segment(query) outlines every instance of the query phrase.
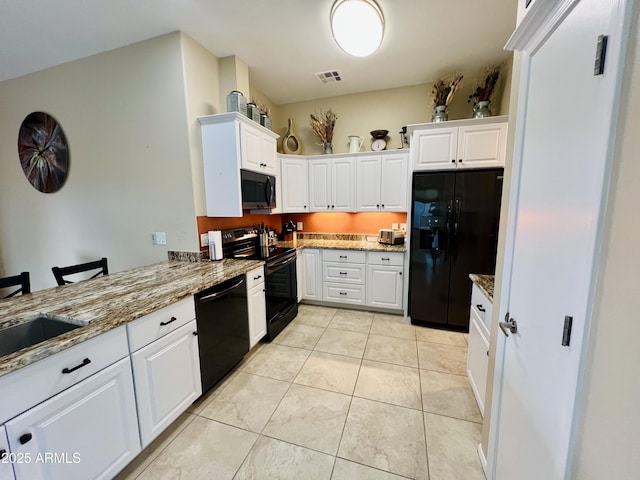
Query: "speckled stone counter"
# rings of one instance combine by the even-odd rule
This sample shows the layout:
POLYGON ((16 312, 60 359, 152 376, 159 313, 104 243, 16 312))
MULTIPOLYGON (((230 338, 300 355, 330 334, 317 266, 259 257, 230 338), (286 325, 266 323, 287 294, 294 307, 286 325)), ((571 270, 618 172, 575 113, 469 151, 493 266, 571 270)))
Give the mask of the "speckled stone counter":
POLYGON ((67 285, 34 292, 26 295, 0 301, 0 329, 28 321, 39 315, 68 317, 89 324, 49 340, 0 358, 0 376, 4 375, 162 308, 214 285, 243 274, 265 263, 260 261, 225 259, 219 262, 191 262, 167 261, 67 285))
POLYGON ((278 245, 285 247, 292 247, 300 249, 307 248, 356 250, 367 251, 378 251, 399 252, 404 253, 406 250, 406 244, 398 245, 390 245, 378 243, 376 235, 348 234, 322 234, 306 233, 300 235, 296 241, 278 242, 278 245), (373 241, 366 240, 373 237, 373 241))
POLYGON ((494 287, 494 275, 474 274, 470 274, 469 277, 480 289, 485 295, 491 303, 493 303, 494 287))

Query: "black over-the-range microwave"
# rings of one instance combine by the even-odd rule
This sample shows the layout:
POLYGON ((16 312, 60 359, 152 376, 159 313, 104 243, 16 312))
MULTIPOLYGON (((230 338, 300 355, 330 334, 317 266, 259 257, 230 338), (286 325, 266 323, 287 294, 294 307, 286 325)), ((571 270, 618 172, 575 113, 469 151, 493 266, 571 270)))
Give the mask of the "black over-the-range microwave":
POLYGON ((270 209, 276 207, 276 177, 245 170, 241 170, 242 209, 270 209))

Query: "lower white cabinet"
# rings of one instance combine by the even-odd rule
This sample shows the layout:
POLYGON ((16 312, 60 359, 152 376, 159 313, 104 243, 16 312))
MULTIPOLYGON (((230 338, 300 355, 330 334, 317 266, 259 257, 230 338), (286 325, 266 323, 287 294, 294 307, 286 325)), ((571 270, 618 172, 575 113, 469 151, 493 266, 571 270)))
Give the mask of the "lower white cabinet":
POLYGON ((366 282, 367 288, 366 303, 370 306, 393 309, 403 309, 403 300, 402 296, 404 279, 403 278, 403 266, 367 265, 367 278, 366 282))
POLYGON ((322 300, 323 293, 322 290, 322 267, 321 250, 317 249, 303 249, 301 254, 302 260, 302 269, 303 273, 302 278, 302 299, 315 300, 322 300))
POLYGON ((121 360, 25 412, 5 424, 11 452, 16 458, 14 465, 16 480, 64 480, 111 479, 141 451, 132 379, 130 358, 126 357, 121 360), (31 460, 19 462, 19 458, 31 460))
POLYGON ((467 372, 470 383, 481 413, 484 417, 484 411, 487 375, 488 371, 488 361, 489 341, 488 333, 481 320, 479 319, 472 306, 471 310, 468 342, 467 365, 467 372))
POLYGON ((267 333, 266 324, 266 303, 265 292, 264 267, 261 266, 251 271, 246 274, 248 288, 247 293, 249 324, 249 349, 253 348, 267 333))
POLYGON ((196 321, 192 321, 131 354, 141 439, 143 449, 153 440, 196 400, 201 394, 201 386, 196 321))
POLYGON ((10 451, 8 441, 6 435, 6 431, 4 426, 0 426, 0 479, 5 480, 14 480, 15 478, 12 465, 13 456, 10 456, 10 451))
POLYGON ((296 277, 297 283, 297 301, 299 304, 302 299, 302 289, 304 272, 304 268, 302 250, 298 249, 296 252, 296 277))

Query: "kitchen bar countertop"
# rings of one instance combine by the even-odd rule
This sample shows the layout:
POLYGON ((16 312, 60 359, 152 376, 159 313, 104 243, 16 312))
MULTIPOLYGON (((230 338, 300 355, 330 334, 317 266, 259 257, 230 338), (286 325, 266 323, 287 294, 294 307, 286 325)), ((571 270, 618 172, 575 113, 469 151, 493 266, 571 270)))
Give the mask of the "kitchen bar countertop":
POLYGON ((305 233, 299 238, 293 241, 279 241, 278 245, 284 247, 290 247, 300 249, 306 248, 329 249, 339 249, 350 250, 371 251, 406 252, 406 244, 396 245, 382 244, 377 242, 376 236, 372 235, 350 234, 325 234, 305 233), (367 237, 375 238, 376 240, 372 241, 367 240, 367 237))
POLYGON ((166 261, 71 284, 42 290, 0 301, 0 329, 28 321, 38 316, 65 317, 90 324, 0 358, 0 377, 129 322, 135 320, 217 284, 245 273, 264 264, 264 261, 225 259, 219 262, 192 262, 166 261))
POLYGON ((478 274, 470 274, 469 277, 480 289, 488 299, 493 304, 494 288, 494 275, 478 274))

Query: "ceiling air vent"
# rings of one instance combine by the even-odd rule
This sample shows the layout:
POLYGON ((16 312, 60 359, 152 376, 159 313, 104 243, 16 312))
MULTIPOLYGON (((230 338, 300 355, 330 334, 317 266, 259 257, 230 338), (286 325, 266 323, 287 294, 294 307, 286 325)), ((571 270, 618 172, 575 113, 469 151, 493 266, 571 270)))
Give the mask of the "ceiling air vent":
POLYGON ((319 81, 324 84, 342 82, 342 75, 340 71, 336 70, 329 70, 331 71, 321 72, 315 74, 319 81))

